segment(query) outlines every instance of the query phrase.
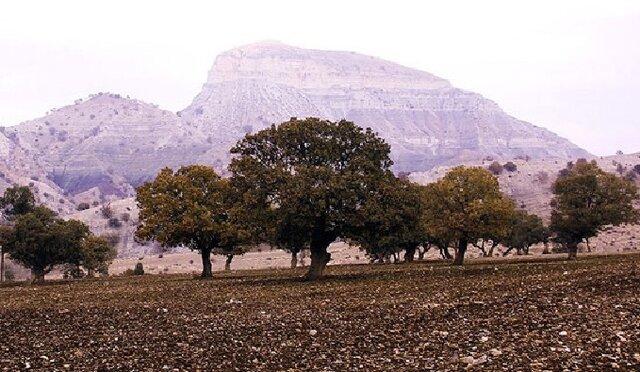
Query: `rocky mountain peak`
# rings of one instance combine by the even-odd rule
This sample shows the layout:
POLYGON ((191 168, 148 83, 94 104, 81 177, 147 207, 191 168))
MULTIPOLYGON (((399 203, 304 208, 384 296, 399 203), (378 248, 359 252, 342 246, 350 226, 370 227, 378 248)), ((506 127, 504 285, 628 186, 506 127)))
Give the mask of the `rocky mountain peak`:
POLYGON ((220 82, 241 79, 261 79, 302 89, 369 88, 392 89, 396 88, 427 89, 441 88, 451 86, 447 81, 429 73, 402 66, 398 64, 377 58, 352 52, 338 51, 327 51, 299 48, 276 42, 261 42, 230 50, 219 55, 209 73, 207 85, 213 85, 220 82))

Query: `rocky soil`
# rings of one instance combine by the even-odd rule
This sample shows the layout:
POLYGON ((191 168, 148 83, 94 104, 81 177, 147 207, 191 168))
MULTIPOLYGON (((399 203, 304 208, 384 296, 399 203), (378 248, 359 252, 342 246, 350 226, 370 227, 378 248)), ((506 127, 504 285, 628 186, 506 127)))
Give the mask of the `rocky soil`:
POLYGON ((20 285, 0 287, 0 370, 201 370, 360 370, 364 371, 401 370, 637 370, 640 366, 640 254, 581 257, 576 263, 552 259, 522 261, 479 261, 464 268, 455 268, 443 263, 427 262, 400 265, 332 266, 326 279, 311 284, 295 279, 303 271, 275 270, 233 273, 205 281, 178 275, 112 278, 77 282, 59 282, 37 287, 20 285))

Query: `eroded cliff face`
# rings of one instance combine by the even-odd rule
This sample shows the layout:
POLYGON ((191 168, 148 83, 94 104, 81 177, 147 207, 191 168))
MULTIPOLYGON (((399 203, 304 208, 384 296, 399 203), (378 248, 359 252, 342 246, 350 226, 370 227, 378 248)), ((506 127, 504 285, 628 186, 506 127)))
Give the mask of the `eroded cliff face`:
POLYGON ((344 118, 374 129, 391 144, 397 171, 423 171, 435 166, 488 157, 509 158, 516 156, 571 158, 588 154, 582 149, 546 130, 516 119, 503 112, 498 105, 478 94, 461 90, 451 86, 447 81, 431 74, 372 57, 350 52, 308 50, 269 42, 249 45, 226 52, 218 56, 200 93, 189 107, 182 112, 182 116, 195 123, 204 131, 215 133, 224 143, 234 143, 240 133, 261 129, 272 123, 278 123, 292 117, 319 116, 335 120, 344 118))

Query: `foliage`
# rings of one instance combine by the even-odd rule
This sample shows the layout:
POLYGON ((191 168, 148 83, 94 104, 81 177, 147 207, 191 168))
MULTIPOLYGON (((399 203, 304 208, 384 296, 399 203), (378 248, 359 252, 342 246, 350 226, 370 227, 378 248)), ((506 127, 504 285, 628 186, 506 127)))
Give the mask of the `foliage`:
POLYGON ((35 207, 35 198, 29 187, 23 186, 15 186, 6 189, 4 195, 0 199, 0 207, 2 213, 10 218, 33 211, 35 207))
POLYGON ((467 247, 469 243, 474 243, 481 239, 486 240, 506 235, 508 225, 503 222, 508 220, 513 212, 513 202, 504 196, 500 191, 497 179, 488 171, 482 168, 458 166, 450 170, 444 178, 427 186, 426 193, 424 220, 427 234, 435 240, 442 242, 457 242, 458 247, 455 264, 462 264, 467 247))
POLYGON ((489 165, 488 169, 492 174, 496 175, 500 175, 503 171, 504 168, 499 162, 495 161, 489 165))
POLYGON ((137 200, 140 211, 140 222, 135 235, 141 239, 158 241, 163 247, 184 246, 201 253, 203 262, 203 278, 212 276, 210 254, 215 249, 232 250, 243 243, 246 236, 244 230, 234 217, 231 200, 232 192, 228 181, 220 178, 211 167, 200 165, 192 165, 181 168, 175 172, 168 168, 163 169, 154 180, 139 187, 137 191, 137 200))
POLYGON ((240 201, 252 234, 257 240, 269 242, 273 245, 290 249, 309 246, 311 253, 311 266, 306 278, 314 279, 322 275, 324 269, 330 258, 327 248, 339 235, 347 239, 353 233, 357 218, 363 218, 357 211, 373 194, 378 184, 389 176, 392 163, 389 157, 390 147, 370 129, 365 130, 348 121, 332 122, 315 118, 299 119, 294 118, 286 122, 246 136, 231 151, 236 155, 231 164, 233 186, 239 193, 240 201))
POLYGON ((404 251, 406 261, 412 261, 416 248, 427 240, 426 233, 421 223, 422 209, 422 194, 424 187, 399 178, 389 177, 386 182, 381 182, 371 197, 367 199, 359 212, 362 216, 357 222, 352 241, 357 244, 373 259, 381 262, 384 258, 404 251))
POLYGON ((107 219, 112 218, 113 216, 113 211, 110 205, 104 205, 101 209, 101 213, 104 218, 107 219))
POLYGON ((517 165, 514 163, 510 161, 506 163, 505 162, 504 169, 509 172, 513 172, 517 171, 517 165))
POLYGON ((553 186, 554 199, 552 204, 554 208, 551 216, 551 229, 555 234, 556 241, 566 245, 571 258, 575 257, 577 250, 577 244, 584 240, 594 236, 606 225, 616 225, 637 221, 638 213, 633 206, 633 202, 638 199, 638 191, 636 186, 631 182, 601 170, 595 161, 590 163, 579 163, 571 168, 566 176, 558 178, 553 186))
POLYGON ((57 217, 55 213, 46 207, 39 206, 30 212, 16 217, 14 228, 7 244, 7 250, 13 260, 32 270, 35 281, 43 281, 45 275, 51 271, 56 265, 67 263, 78 263, 83 255, 81 249, 83 240, 90 235, 88 227, 80 221, 74 220, 65 221, 57 217))
POLYGON ((133 271, 133 275, 140 276, 140 275, 144 275, 144 271, 143 264, 139 262, 138 263, 137 262, 133 271))
POLYGON ((93 276, 94 271, 105 276, 108 272, 108 265, 115 259, 117 252, 114 245, 110 244, 108 240, 103 237, 94 236, 92 235, 85 239, 81 247, 82 253, 81 264, 88 272, 88 276, 93 276))
POLYGON ((90 208, 90 204, 86 202, 82 202, 77 205, 77 210, 80 211, 86 210, 90 208))
POLYGON ((530 247, 535 244, 548 241, 549 235, 549 231, 544 225, 542 219, 536 215, 529 214, 525 211, 520 210, 516 211, 508 233, 506 237, 502 242, 508 249, 505 255, 514 248, 519 252, 523 251, 527 254, 530 247))
POLYGON ((109 218, 107 223, 108 227, 113 228, 118 228, 122 227, 122 222, 116 217, 112 217, 110 218, 109 218))

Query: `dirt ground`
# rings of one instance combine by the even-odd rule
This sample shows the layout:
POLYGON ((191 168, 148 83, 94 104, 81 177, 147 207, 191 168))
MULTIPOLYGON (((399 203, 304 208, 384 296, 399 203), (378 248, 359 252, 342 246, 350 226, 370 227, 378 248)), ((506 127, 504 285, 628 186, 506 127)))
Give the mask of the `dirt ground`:
POLYGON ((525 263, 514 259, 470 261, 465 268, 450 267, 447 263, 431 261, 394 265, 331 265, 325 279, 310 284, 297 278, 305 269, 274 269, 220 273, 212 280, 200 280, 188 275, 151 275, 50 283, 41 287, 22 284, 0 287, 0 370, 157 370, 365 370, 564 370, 637 370, 640 366, 640 253, 605 256, 585 255, 571 263, 555 257, 528 256, 525 263))

